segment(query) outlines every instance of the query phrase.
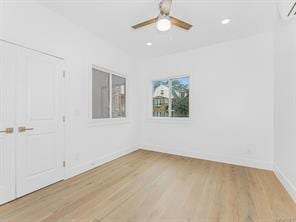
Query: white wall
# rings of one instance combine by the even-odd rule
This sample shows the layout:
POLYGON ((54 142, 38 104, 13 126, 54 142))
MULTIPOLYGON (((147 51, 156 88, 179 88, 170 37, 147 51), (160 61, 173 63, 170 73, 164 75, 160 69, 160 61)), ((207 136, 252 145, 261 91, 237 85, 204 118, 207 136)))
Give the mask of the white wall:
POLYGON ((275 156, 274 160, 275 164, 275 171, 289 192, 294 198, 296 202, 296 19, 289 21, 284 21, 279 19, 275 39, 275 117, 274 138, 275 156))
POLYGON ((273 33, 266 33, 244 39, 215 45, 186 52, 158 58, 143 63, 141 67, 141 80, 140 84, 142 93, 139 102, 142 108, 141 139, 140 147, 161 151, 245 165, 271 169, 273 162, 273 88, 274 38, 273 33), (191 121, 163 121, 150 119, 151 81, 177 75, 191 75, 191 121))
POLYGON ((3 2, 0 1, 0 38, 3 38, 4 32, 3 34, 4 22, 4 6, 3 2))
POLYGON ((135 61, 118 49, 97 38, 83 29, 75 25, 37 4, 31 4, 26 1, 22 4, 20 1, 14 4, 6 2, 3 15, 1 12, 0 24, 4 21, 0 27, 5 31, 0 33, 1 38, 29 47, 59 56, 65 58, 65 68, 67 72, 66 81, 66 114, 67 118, 66 129, 66 162, 67 176, 73 175, 93 167, 106 160, 127 152, 135 147, 135 117, 134 119, 135 93, 136 79, 134 69, 135 61), (125 122, 109 124, 102 126, 89 126, 89 106, 88 102, 89 90, 88 79, 92 64, 106 68, 128 76, 128 85, 129 101, 128 106, 129 116, 129 120, 125 122))
POLYGON ((39 5, 19 2, 15 5, 11 4, 5 6, 4 14, 0 19, 0 23, 4 22, 0 29, 0 37, 20 44, 65 58, 65 66, 67 71, 66 90, 66 108, 67 122, 66 147, 67 177, 91 168, 103 161, 119 155, 138 145, 145 148, 233 163, 270 169, 273 162, 273 54, 273 33, 266 33, 240 40, 219 44, 182 53, 154 59, 143 63, 139 69, 134 65, 140 62, 128 56, 118 49, 95 37, 84 29, 73 24, 39 5), (90 126, 88 119, 89 110, 88 97, 89 90, 88 79, 91 64, 110 69, 128 76, 128 87, 129 101, 128 105, 129 121, 119 124, 115 123, 101 126, 90 126), (186 122, 150 120, 149 109, 151 79, 155 79, 185 74, 189 74, 191 78, 191 120, 186 122))
POLYGON ((72 176, 131 150, 137 145, 144 148, 220 161, 270 169, 274 161, 275 173, 296 201, 296 75, 296 19, 286 22, 279 20, 275 37, 271 32, 243 39, 219 44, 186 52, 158 58, 143 62, 139 67, 135 66, 140 62, 94 36, 82 28, 75 25, 39 5, 19 2, 11 3, 0 1, 0 38, 65 58, 65 68, 67 72, 66 87, 66 114, 67 118, 66 131, 66 176, 72 176), (92 63, 128 76, 128 90, 129 98, 128 109, 129 119, 125 122, 96 126, 89 125, 89 93, 88 77, 92 63), (151 120, 151 114, 151 80, 187 74, 191 76, 191 119, 187 121, 167 121, 151 120))

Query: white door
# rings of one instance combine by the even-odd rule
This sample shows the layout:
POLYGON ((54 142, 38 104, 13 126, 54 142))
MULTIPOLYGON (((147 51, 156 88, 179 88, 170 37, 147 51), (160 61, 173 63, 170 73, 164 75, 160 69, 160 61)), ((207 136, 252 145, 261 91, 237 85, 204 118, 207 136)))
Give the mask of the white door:
POLYGON ((19 59, 16 77, 16 132, 16 184, 17 197, 21 196, 61 180, 63 179, 64 173, 63 163, 64 157, 64 129, 62 119, 63 114, 62 109, 63 105, 62 92, 62 84, 63 80, 62 69, 62 60, 30 50, 22 49, 19 53, 19 59))
POLYGON ((15 55, 16 52, 14 48, 0 41, 0 204, 7 202, 14 199, 16 194, 15 185, 15 118, 15 90, 14 86, 15 80, 15 72, 16 68, 15 55))

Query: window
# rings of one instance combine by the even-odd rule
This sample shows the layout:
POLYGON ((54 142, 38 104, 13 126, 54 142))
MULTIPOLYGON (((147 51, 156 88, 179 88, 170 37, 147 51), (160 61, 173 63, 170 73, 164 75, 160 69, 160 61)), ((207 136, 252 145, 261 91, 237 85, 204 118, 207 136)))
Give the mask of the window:
POLYGON ((126 116, 126 92, 126 82, 125 78, 112 74, 112 116, 113 118, 124 117, 126 116))
POLYGON ((109 118, 110 116, 110 106, 109 108, 110 100, 109 91, 110 79, 110 75, 107 73, 93 68, 92 73, 92 118, 95 119, 100 119, 109 118))
POLYGON ((111 72, 102 71, 96 68, 92 68, 92 119, 103 119, 118 118, 122 118, 126 117, 126 80, 124 77, 117 75, 109 73, 111 72))
POLYGON ((169 80, 162 80, 158 81, 153 81, 153 116, 156 117, 169 117, 169 80))
POLYGON ((181 78, 176 78, 164 80, 153 81, 153 100, 152 105, 153 113, 153 117, 161 117, 184 118, 189 118, 189 77, 179 77, 181 78))

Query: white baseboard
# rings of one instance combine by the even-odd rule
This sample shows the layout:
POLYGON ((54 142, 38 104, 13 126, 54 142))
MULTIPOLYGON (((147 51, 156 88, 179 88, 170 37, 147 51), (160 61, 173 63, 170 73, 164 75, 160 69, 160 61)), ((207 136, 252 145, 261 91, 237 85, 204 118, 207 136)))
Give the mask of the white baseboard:
POLYGON ((269 170, 273 170, 273 163, 264 162, 257 160, 244 158, 240 158, 232 156, 222 155, 216 154, 200 153, 194 152, 184 151, 169 149, 164 149, 159 147, 151 146, 141 146, 140 145, 141 149, 172 154, 177 155, 189 157, 206 160, 219 162, 236 165, 249 167, 262 169, 269 170))
POLYGON ((283 173, 277 166, 274 166, 274 172, 277 177, 286 190, 294 201, 296 204, 296 188, 293 184, 283 173))
POLYGON ((116 159, 120 157, 135 151, 139 149, 135 147, 130 147, 132 148, 122 149, 120 150, 115 152, 101 157, 75 167, 68 169, 66 169, 65 178, 63 179, 67 179, 71 177, 75 176, 92 169, 97 167, 103 164, 116 159))

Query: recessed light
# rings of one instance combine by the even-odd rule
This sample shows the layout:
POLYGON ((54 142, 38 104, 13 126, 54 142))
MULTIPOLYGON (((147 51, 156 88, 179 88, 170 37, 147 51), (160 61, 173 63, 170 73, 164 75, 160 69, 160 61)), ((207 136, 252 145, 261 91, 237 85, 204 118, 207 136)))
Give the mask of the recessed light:
POLYGON ((148 46, 152 46, 152 43, 151 42, 147 42, 146 45, 148 46))
POLYGON ((230 21, 230 19, 225 19, 220 22, 223 24, 228 24, 230 21))

